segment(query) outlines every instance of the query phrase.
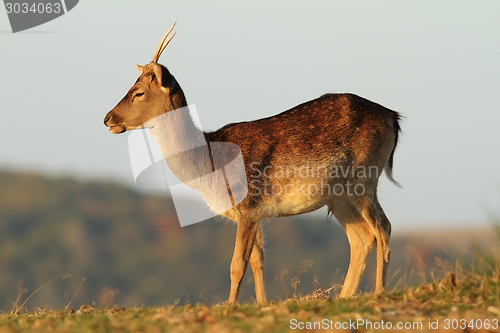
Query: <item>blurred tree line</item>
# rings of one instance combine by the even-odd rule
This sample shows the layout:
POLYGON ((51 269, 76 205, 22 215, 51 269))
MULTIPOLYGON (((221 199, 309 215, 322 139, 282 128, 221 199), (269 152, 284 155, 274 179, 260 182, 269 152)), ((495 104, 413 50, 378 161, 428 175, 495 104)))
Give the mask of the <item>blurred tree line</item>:
MULTIPOLYGON (((72 300, 71 307, 76 308, 83 304, 94 304, 99 307, 120 306, 149 306, 188 302, 212 304, 225 301, 228 296, 230 282, 229 273, 236 228, 232 222, 218 218, 182 228, 179 225, 171 197, 164 195, 147 195, 115 183, 88 181, 84 182, 69 178, 51 178, 37 174, 0 171, 0 310, 9 312, 22 287, 28 290, 23 299, 56 275, 69 273, 71 277, 54 279, 31 298, 25 306, 30 310, 36 307, 58 309, 64 308, 72 300)), ((302 262, 310 259, 314 264, 300 277, 299 293, 311 293, 316 285, 326 288, 342 282, 348 265, 349 249, 345 235, 336 220, 309 214, 297 217, 276 219, 263 227, 266 246, 265 273, 269 300, 281 299, 293 293, 290 280, 297 275, 302 262)), ((416 241, 404 237, 391 240, 392 258, 389 275, 394 273, 403 274, 408 266, 408 244, 416 241)), ((419 255, 422 262, 433 261, 435 256, 443 256, 443 252, 436 246, 427 246, 422 249, 409 251, 419 255)), ((242 289, 242 302, 254 300, 253 279, 249 268, 242 289)), ((374 263, 371 257, 360 290, 370 290, 373 285, 374 263)))

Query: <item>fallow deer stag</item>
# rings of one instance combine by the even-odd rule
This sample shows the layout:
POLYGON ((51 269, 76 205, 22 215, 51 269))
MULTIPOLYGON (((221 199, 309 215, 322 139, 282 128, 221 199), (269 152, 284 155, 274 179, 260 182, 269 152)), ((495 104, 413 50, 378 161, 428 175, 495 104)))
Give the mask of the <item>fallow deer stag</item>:
MULTIPOLYGON (((252 121, 229 124, 213 132, 203 132, 195 126, 188 112, 186 98, 178 82, 165 66, 158 64, 158 59, 175 33, 165 42, 175 25, 163 37, 151 63, 137 67, 142 74, 125 96, 105 117, 104 124, 115 134, 139 128, 148 128, 159 145, 169 167, 180 180, 186 183, 221 167, 213 160, 215 143, 229 143, 240 150, 243 160, 241 171, 244 183, 229 186, 231 175, 226 176, 225 189, 233 196, 231 209, 217 212, 237 223, 236 241, 230 268, 231 287, 228 302, 233 304, 237 301, 243 277, 249 262, 253 271, 257 303, 261 304, 266 302, 263 268, 263 244, 261 232, 261 220, 271 218, 295 215, 314 211, 326 205, 329 214, 333 214, 345 230, 350 246, 350 264, 339 297, 352 297, 356 292, 371 249, 376 244, 376 267, 375 293, 382 293, 385 289, 390 252, 388 244, 392 226, 377 199, 377 183, 383 169, 388 178, 395 183, 392 177, 393 158, 400 130, 398 113, 353 94, 327 94, 271 117, 252 121), (188 136, 202 138, 208 150, 206 157, 200 160, 200 152, 185 146, 188 136), (165 115, 170 117, 170 129, 166 130, 152 120, 165 115), (234 199, 238 194, 245 193, 237 203, 234 199)), ((217 210, 217 194, 210 181, 191 186, 202 193, 211 208, 217 210)), ((230 158, 224 156, 222 165, 230 158)), ((234 151, 226 154, 234 156, 234 151)))

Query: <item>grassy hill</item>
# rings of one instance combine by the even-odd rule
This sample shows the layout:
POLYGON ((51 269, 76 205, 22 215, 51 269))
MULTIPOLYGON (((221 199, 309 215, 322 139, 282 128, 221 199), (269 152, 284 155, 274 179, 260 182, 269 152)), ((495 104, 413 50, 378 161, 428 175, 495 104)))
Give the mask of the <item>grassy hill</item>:
POLYGON ((463 271, 459 265, 454 272, 449 272, 441 278, 414 288, 393 291, 379 296, 366 295, 348 299, 333 299, 319 300, 295 299, 260 306, 246 304, 234 306, 226 305, 208 307, 204 305, 169 306, 146 308, 123 308, 117 307, 101 310, 84 305, 79 310, 51 311, 38 310, 32 313, 0 315, 0 327, 2 332, 137 332, 284 332, 300 330, 319 331, 372 332, 376 331, 429 332, 447 332, 451 331, 472 332, 500 332, 499 316, 500 308, 499 270, 495 269, 484 272, 463 271))

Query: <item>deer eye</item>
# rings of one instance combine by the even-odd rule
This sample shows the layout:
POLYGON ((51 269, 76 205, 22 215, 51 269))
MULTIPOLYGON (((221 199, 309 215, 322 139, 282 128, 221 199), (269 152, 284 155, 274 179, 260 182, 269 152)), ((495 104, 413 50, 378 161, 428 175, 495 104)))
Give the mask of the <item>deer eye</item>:
POLYGON ((135 97, 139 97, 144 95, 144 92, 139 92, 135 94, 134 97, 135 99, 135 97))

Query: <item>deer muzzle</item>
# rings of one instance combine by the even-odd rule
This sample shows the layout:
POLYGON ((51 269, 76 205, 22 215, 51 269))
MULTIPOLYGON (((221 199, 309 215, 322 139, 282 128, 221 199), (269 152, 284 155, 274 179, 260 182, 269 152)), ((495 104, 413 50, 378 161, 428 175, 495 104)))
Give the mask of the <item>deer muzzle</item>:
POLYGON ((126 131, 126 127, 125 126, 117 117, 111 110, 106 116, 104 120, 104 125, 108 127, 111 133, 116 134, 122 133, 126 131))

